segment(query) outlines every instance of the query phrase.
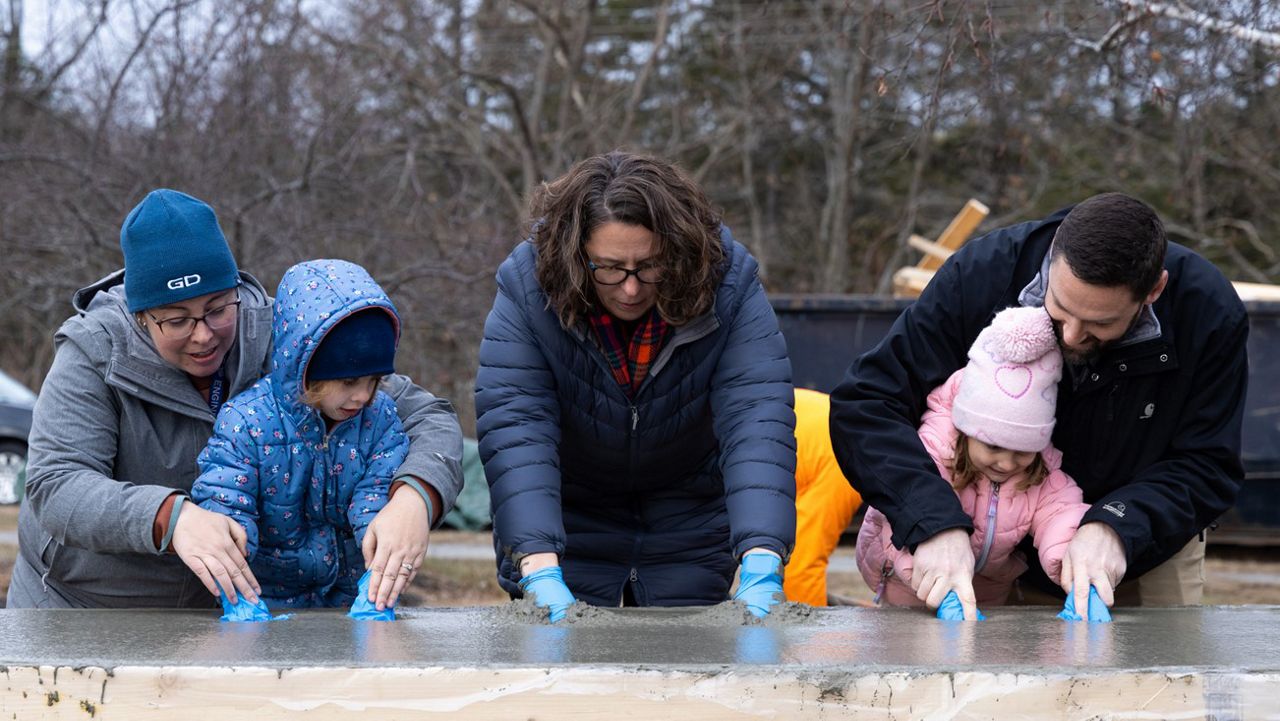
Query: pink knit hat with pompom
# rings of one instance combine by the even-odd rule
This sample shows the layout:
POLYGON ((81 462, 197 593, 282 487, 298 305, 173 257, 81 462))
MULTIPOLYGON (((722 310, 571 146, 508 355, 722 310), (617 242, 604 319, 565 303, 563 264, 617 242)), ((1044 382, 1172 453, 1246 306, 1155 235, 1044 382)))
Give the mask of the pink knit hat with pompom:
POLYGON ((1002 310, 979 335, 969 351, 969 357, 952 410, 953 423, 958 430, 987 444, 1016 451, 1039 452, 1049 445, 1054 426, 1058 384, 1061 377, 1063 362, 1050 317, 1042 307, 1016 307, 1002 310))

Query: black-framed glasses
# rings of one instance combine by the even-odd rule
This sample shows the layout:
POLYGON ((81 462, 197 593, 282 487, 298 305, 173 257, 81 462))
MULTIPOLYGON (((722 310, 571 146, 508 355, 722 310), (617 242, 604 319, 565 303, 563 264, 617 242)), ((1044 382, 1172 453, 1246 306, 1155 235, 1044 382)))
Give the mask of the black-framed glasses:
POLYGON ((182 339, 191 335, 199 321, 203 321, 210 329, 215 330, 226 328, 236 320, 241 299, 235 300, 212 308, 202 315, 198 316, 184 316, 160 320, 148 312, 147 314, 156 325, 163 336, 172 339, 182 339))
POLYGON ((595 281, 605 285, 618 285, 624 283, 628 277, 633 276, 640 282, 646 284, 656 284, 662 280, 662 267, 655 265, 645 265, 638 268, 630 269, 619 266, 599 266, 589 260, 587 264, 595 281))

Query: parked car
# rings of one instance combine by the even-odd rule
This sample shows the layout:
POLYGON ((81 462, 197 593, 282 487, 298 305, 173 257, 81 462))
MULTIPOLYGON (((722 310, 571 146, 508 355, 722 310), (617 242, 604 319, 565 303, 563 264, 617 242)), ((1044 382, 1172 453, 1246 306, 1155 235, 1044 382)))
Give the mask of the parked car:
POLYGON ((19 502, 24 488, 28 441, 36 395, 17 380, 0 371, 0 504, 11 504, 19 502))

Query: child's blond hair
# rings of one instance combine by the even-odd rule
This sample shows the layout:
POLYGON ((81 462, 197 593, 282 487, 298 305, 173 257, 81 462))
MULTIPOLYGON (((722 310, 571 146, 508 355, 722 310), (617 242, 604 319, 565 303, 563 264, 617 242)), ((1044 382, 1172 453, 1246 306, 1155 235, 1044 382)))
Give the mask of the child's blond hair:
MULTIPOLYGON (((330 379, 312 381, 306 384, 301 395, 301 402, 313 408, 319 409, 321 400, 334 385, 341 383, 349 379, 330 379)), ((372 404, 376 397, 376 391, 382 388, 385 376, 377 376, 375 386, 375 393, 371 395, 365 406, 366 407, 372 404)))
MULTIPOLYGON (((952 478, 951 482, 954 489, 960 490, 979 480, 982 475, 970 457, 968 447, 969 436, 962 432, 958 432, 952 465, 952 478)), ((1044 481, 1049 474, 1049 469, 1044 459, 1042 452, 1037 452, 1036 457, 1025 471, 1023 480, 1017 484, 1017 491, 1023 491, 1038 485, 1044 481)))

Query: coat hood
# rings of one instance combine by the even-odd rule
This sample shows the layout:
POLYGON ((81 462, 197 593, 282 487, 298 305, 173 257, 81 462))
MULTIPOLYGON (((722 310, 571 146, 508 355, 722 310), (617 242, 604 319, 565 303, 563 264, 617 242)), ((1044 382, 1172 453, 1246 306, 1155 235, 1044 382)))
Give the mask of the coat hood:
POLYGON ((323 337, 344 318, 356 312, 371 308, 381 308, 392 316, 397 344, 400 336, 400 320, 397 310, 385 292, 361 266, 343 260, 325 259, 304 262, 291 267, 283 276, 276 293, 273 317, 274 342, 270 374, 281 405, 301 419, 313 411, 301 401, 306 367, 323 337))

